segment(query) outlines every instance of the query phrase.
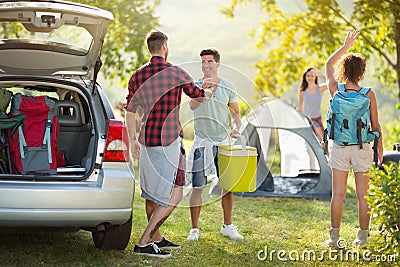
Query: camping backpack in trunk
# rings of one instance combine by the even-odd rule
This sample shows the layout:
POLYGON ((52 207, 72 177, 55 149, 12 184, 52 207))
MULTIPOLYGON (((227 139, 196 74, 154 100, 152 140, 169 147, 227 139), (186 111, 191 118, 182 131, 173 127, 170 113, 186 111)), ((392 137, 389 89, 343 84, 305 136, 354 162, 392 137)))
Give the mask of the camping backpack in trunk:
POLYGON ((12 160, 14 163, 14 172, 24 174, 41 174, 45 175, 57 173, 57 153, 59 126, 57 117, 55 114, 55 101, 46 96, 25 96, 19 93, 13 96, 11 108, 10 116, 14 116, 20 114, 27 114, 23 124, 10 140, 10 152, 12 160))
MULTIPOLYGON (((327 115, 327 127, 325 131, 330 139, 340 145, 358 145, 362 148, 363 143, 375 141, 379 138, 379 132, 375 131, 370 131, 370 100, 368 96, 369 88, 362 88, 358 91, 346 91, 344 84, 339 83, 338 88, 330 102, 330 104, 327 115)), ((373 148, 376 149, 377 143, 376 141, 373 148)))

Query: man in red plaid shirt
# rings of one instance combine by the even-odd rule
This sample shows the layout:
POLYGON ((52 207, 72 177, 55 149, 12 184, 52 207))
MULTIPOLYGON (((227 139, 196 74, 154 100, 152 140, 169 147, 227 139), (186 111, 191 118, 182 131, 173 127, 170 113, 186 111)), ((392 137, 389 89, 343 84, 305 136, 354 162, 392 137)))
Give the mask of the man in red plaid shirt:
POLYGON ((141 192, 141 196, 146 199, 146 212, 148 220, 148 225, 134 250, 136 254, 165 258, 170 256, 169 249, 178 249, 181 247, 173 243, 161 235, 159 228, 168 217, 182 198, 182 188, 185 182, 184 151, 182 143, 183 132, 179 120, 179 107, 181 102, 182 90, 186 95, 199 101, 204 101, 212 95, 212 90, 197 87, 190 76, 181 68, 166 62, 168 54, 167 36, 160 31, 151 31, 147 37, 147 46, 152 57, 149 62, 134 72, 129 82, 128 88, 126 122, 128 129, 132 153, 135 158, 139 158, 139 165, 141 192), (136 140, 136 112, 140 105, 142 115, 139 136, 136 140))

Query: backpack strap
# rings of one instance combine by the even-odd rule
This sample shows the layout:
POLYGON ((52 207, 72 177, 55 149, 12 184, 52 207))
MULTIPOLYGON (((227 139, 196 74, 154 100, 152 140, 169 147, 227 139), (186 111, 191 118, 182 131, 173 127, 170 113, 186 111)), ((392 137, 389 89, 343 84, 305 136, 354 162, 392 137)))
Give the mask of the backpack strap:
MULTIPOLYGON (((362 148, 361 133, 361 129, 365 127, 367 127, 362 121, 360 118, 357 122, 357 135, 360 147, 361 150, 362 148)), ((366 97, 371 88, 367 87, 362 87, 358 92, 366 97)))
POLYGON ((380 136, 380 132, 376 131, 372 131, 372 132, 374 135, 374 142, 373 146, 374 156, 373 155, 374 162, 376 167, 378 167, 378 143, 380 136))
POLYGON ((325 127, 323 136, 324 148, 324 155, 328 155, 328 129, 326 128, 325 127))
POLYGON ((337 85, 338 91, 343 92, 347 91, 346 90, 346 89, 343 83, 338 83, 337 85))
POLYGON ((45 126, 44 139, 43 137, 42 147, 45 147, 47 144, 48 156, 48 162, 51 163, 52 163, 51 143, 51 124, 52 122, 49 118, 46 122, 45 126))
POLYGON ((27 146, 26 140, 24 136, 23 129, 23 125, 21 124, 18 128, 18 137, 20 153, 20 156, 23 160, 25 157, 25 150, 24 150, 27 146))
POLYGON ((335 123, 336 113, 332 113, 330 120, 329 118, 331 125, 331 126, 329 138, 333 140, 335 139, 334 133, 335 123))
MULTIPOLYGON (((370 87, 361 87, 360 91, 359 89, 359 93, 360 93, 366 96, 371 89, 370 87)), ((344 83, 338 83, 337 85, 338 91, 345 92, 346 90, 344 83)))
POLYGON ((365 125, 360 117, 358 120, 357 118, 357 135, 358 143, 360 147, 360 149, 363 149, 361 133, 363 127, 364 129, 365 125))
POLYGON ((359 94, 360 93, 366 96, 371 89, 372 88, 367 87, 363 87, 359 90, 359 94))

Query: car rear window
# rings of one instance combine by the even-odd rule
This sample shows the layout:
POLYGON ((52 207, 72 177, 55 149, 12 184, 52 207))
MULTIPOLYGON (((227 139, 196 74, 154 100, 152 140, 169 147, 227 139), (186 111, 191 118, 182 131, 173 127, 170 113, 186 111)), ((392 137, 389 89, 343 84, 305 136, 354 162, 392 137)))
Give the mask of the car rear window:
POLYGON ((29 46, 37 46, 44 50, 55 51, 59 51, 72 54, 86 54, 88 51, 92 42, 92 36, 85 28, 67 25, 63 25, 60 27, 47 32, 35 32, 29 31, 29 24, 24 25, 22 22, 0 22, 0 41, 2 44, 1 48, 17 48, 24 45, 29 46))

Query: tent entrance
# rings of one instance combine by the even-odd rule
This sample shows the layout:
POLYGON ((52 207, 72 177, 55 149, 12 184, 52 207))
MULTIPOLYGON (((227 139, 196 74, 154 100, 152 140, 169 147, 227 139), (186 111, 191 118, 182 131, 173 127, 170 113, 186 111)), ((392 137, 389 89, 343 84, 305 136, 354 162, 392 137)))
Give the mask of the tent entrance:
POLYGON ((307 173, 307 177, 303 178, 301 176, 294 178, 287 178, 279 176, 274 176, 273 174, 274 191, 272 191, 278 194, 280 193, 283 194, 296 194, 309 191, 310 190, 315 187, 319 180, 319 175, 317 174, 312 175, 308 174, 307 173), (314 176, 315 177, 310 177, 310 176, 314 176))
POLYGON ((317 158, 312 148, 302 136, 295 132, 283 129, 260 128, 256 131, 262 134, 259 139, 259 141, 263 140, 261 147, 263 151, 267 151, 266 155, 264 153, 264 158, 259 158, 266 162, 268 168, 273 175, 290 178, 298 177, 301 175, 303 176, 307 174, 319 174, 321 169, 317 158), (269 136, 269 143, 265 138, 269 136))
POLYGON ((296 111, 293 107, 279 100, 275 100, 260 105, 257 110, 242 119, 242 134, 245 135, 249 145, 257 148, 258 155, 257 176, 257 191, 249 193, 241 193, 242 195, 257 196, 273 196, 296 197, 327 199, 331 199, 331 170, 327 163, 327 159, 323 152, 323 150, 307 119, 296 111))

